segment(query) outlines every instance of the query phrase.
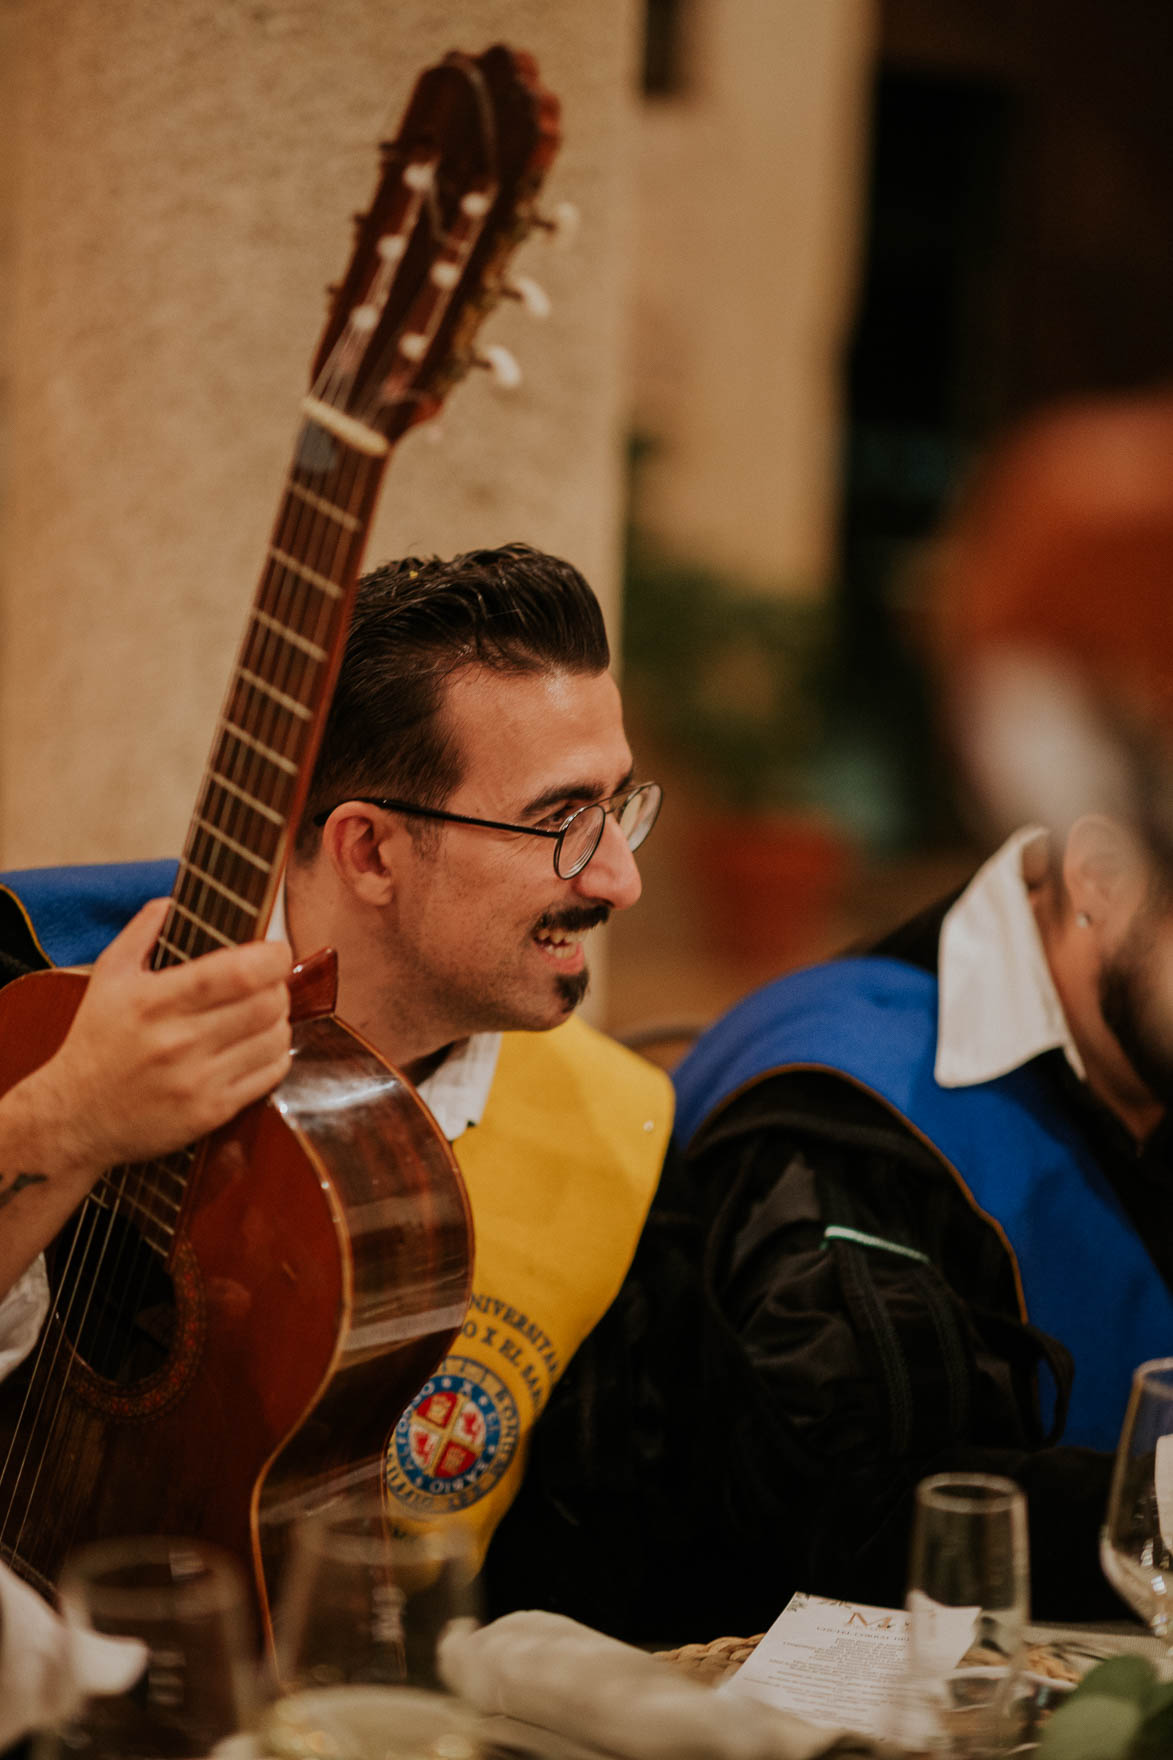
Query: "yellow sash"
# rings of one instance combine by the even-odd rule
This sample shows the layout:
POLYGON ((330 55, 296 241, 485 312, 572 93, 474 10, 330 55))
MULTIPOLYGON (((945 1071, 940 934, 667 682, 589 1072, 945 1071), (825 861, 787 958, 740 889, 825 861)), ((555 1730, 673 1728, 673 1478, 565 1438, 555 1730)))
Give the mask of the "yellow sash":
POLYGON ((471 1201, 476 1237, 473 1304, 452 1352, 400 1420, 389 1441, 385 1461, 387 1489, 405 1519, 455 1513, 475 1534, 481 1554, 519 1487, 530 1432, 563 1368, 620 1289, 655 1189, 672 1120, 672 1086, 663 1072, 575 1018, 551 1032, 505 1034, 486 1114, 453 1145, 471 1201))

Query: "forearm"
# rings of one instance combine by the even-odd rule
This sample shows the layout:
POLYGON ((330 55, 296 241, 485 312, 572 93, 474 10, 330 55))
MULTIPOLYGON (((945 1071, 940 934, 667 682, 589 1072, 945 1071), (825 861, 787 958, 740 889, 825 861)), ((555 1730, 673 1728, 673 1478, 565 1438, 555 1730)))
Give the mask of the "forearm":
POLYGON ((62 1093, 52 1063, 28 1076, 0 1098, 0 1300, 54 1237, 85 1196, 102 1169, 87 1147, 68 1095, 62 1093))

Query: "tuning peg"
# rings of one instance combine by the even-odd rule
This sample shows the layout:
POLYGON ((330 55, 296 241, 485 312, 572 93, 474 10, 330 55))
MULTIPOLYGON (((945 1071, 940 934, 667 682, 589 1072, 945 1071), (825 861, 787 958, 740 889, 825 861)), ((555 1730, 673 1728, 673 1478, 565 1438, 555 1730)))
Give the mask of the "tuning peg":
POLYGON ((505 347, 494 344, 473 356, 473 364, 488 371, 500 389, 509 391, 517 388, 522 379, 521 368, 514 355, 505 347))
POLYGON ((554 241, 563 246, 569 245, 577 235, 581 222, 580 212, 573 203, 566 201, 556 205, 549 215, 534 215, 534 225, 548 233, 554 241))
POLYGON ((508 297, 519 301, 528 313, 534 318, 543 320, 550 315, 551 303, 549 296, 539 283, 527 276, 519 276, 514 280, 503 285, 502 292, 508 297))

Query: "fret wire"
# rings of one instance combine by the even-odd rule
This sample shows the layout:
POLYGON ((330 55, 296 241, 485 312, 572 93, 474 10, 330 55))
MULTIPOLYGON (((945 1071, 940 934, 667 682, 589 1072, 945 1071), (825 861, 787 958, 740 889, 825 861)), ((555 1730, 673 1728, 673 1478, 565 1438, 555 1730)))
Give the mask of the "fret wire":
POLYGON ((205 831, 196 823, 192 836, 181 860, 181 866, 188 866, 198 873, 209 874, 224 880, 239 893, 259 904, 268 881, 265 873, 251 863, 246 863, 230 849, 223 840, 205 831))
POLYGON ((266 682, 263 678, 244 667, 238 667, 238 676, 242 678, 249 684, 274 700, 301 719, 308 720, 312 718, 312 712, 297 700, 266 682))
POLYGON ((179 912, 212 938, 226 947, 237 946, 238 942, 220 933, 209 925, 203 918, 173 898, 172 903, 173 908, 179 912))
POLYGON ((286 752, 301 752, 312 725, 312 705, 317 697, 319 680, 322 675, 316 663, 310 663, 294 643, 287 644, 255 623, 237 671, 247 681, 261 679, 265 694, 282 705, 285 715, 298 712, 288 708, 291 703, 299 705, 305 726, 300 729, 289 727, 272 707, 262 706, 259 711, 255 702, 235 699, 236 721, 244 719, 267 744, 283 747, 286 752))
MULTIPOLYGON (((343 599, 321 589, 326 578, 308 559, 322 553, 324 537, 332 553, 330 566, 335 570, 349 562, 350 547, 335 529, 324 534, 320 523, 306 507, 292 507, 288 504, 283 508, 271 554, 284 567, 267 571, 261 595, 272 609, 261 616, 262 622, 276 613, 281 628, 277 633, 280 638, 296 625, 299 633, 311 631, 317 639, 307 651, 327 656, 343 609, 343 599)), ((295 687, 298 701, 314 700, 321 685, 302 668, 295 687)), ((332 475, 345 494, 344 480, 357 470, 351 454, 344 454, 342 468, 332 475)), ((293 684, 297 663, 291 656, 286 662, 283 683, 293 684)), ((356 528, 362 523, 348 516, 356 528)), ((303 642, 310 641, 308 633, 301 636, 303 642)))
MULTIPOLYGON (((270 812, 278 815, 276 823, 284 828, 290 795, 296 784, 296 775, 286 772, 249 750, 243 741, 233 747, 223 735, 213 751, 211 774, 245 792, 254 802, 268 806, 270 812)), ((237 696, 229 707, 229 716, 248 715, 248 706, 237 696)), ((200 805, 208 810, 207 816, 214 818, 223 805, 202 799, 200 805)), ((307 729, 299 727, 297 750, 303 750, 307 729)), ((257 843, 266 842, 262 831, 257 843)), ((252 836, 251 831, 247 829, 241 835, 252 836)))
POLYGON ((247 914, 255 913, 256 906, 253 902, 240 895, 185 856, 181 860, 181 868, 196 875, 202 881, 211 886, 247 914))
POLYGON ((186 952, 168 940, 166 936, 161 933, 158 938, 159 943, 164 946, 179 959, 187 963, 193 957, 190 953, 186 952))
POLYGON ((207 877, 198 877, 189 871, 181 873, 178 884, 184 891, 187 913, 196 921, 215 945, 234 947, 251 938, 255 920, 255 913, 225 899, 220 888, 209 881, 207 877))
POLYGON ((297 775, 299 766, 253 735, 238 726, 226 717, 221 717, 220 725, 229 735, 244 742, 288 774, 297 775))
MULTIPOLYGON (((339 582, 339 562, 347 558, 354 537, 336 522, 324 521, 307 506, 286 500, 271 541, 272 549, 296 558, 301 566, 310 566, 317 575, 339 582)), ((324 610, 339 602, 324 594, 316 593, 315 598, 324 610)), ((313 615, 319 615, 316 606, 313 615)))
POLYGON ((243 844, 238 842, 220 828, 198 813, 194 815, 194 822, 208 834, 212 836, 232 850, 236 855, 249 862, 259 870, 267 874, 271 873, 273 864, 266 861, 243 844))
POLYGON ((117 1201, 122 1208, 133 1212, 156 1228, 172 1233, 181 1205, 157 1192, 149 1189, 145 1190, 141 1188, 127 1188, 120 1193, 117 1201), (169 1221, 155 1206, 163 1204, 172 1213, 169 1221))
POLYGON ((164 1205, 168 1209, 177 1213, 182 1207, 183 1184, 178 1185, 179 1197, 171 1196, 155 1184, 148 1182, 144 1177, 152 1164, 147 1163, 140 1167, 131 1167, 131 1184, 123 1188, 124 1195, 132 1198, 136 1202, 150 1201, 164 1205))
POLYGON ((290 480, 287 486, 289 491, 320 513, 353 533, 361 529, 359 520, 322 496, 297 483, 290 480))
POLYGON ((333 599, 340 599, 343 595, 343 588, 338 584, 327 577, 302 566, 295 558, 274 547, 269 552, 280 565, 333 599))
POLYGON ((209 860, 195 858, 209 854, 198 847, 206 836, 194 827, 180 862, 180 875, 176 887, 176 898, 184 898, 186 911, 225 944, 236 945, 249 938, 255 929, 265 882, 253 869, 240 876, 245 882, 258 881, 258 892, 251 898, 246 897, 222 877, 225 861, 236 861, 212 838, 209 860))
POLYGON ((285 816, 270 807, 229 780, 216 770, 210 770, 208 774, 210 781, 238 798, 252 809, 258 812, 272 823, 284 827, 285 823, 285 816))
POLYGON ((176 1218, 181 1208, 180 1204, 149 1187, 144 1189, 140 1183, 120 1189, 115 1201, 119 1207, 136 1214, 158 1228, 173 1231, 173 1221, 169 1222, 157 1212, 155 1206, 162 1203, 176 1218))
POLYGON ((158 1229, 170 1238, 174 1238, 174 1229, 170 1230, 132 1201, 127 1203, 123 1192, 112 1192, 106 1197, 99 1196, 95 1190, 90 1193, 91 1199, 106 1211, 122 1214, 129 1214, 138 1227, 140 1238, 147 1247, 161 1257, 166 1257, 168 1249, 167 1242, 153 1238, 152 1229, 158 1229))
POLYGON ((190 929, 180 921, 174 910, 175 901, 173 897, 169 913, 158 941, 166 947, 172 947, 179 957, 185 961, 194 956, 196 949, 191 945, 192 937, 190 929), (172 936, 177 938, 173 943, 172 936))
POLYGON ((253 607, 252 616, 281 639, 295 646, 310 656, 314 661, 321 662, 327 658, 327 650, 291 629, 260 609, 253 607))
POLYGON ((270 856, 275 853, 285 821, 282 800, 265 799, 245 785, 268 785, 267 792, 272 797, 274 784, 286 780, 275 770, 262 770, 259 765, 249 765, 245 751, 230 752, 221 741, 213 751, 204 789, 198 803, 198 810, 214 823, 224 819, 233 826, 234 834, 265 849, 270 856), (234 797, 233 802, 215 796, 217 788, 234 797), (222 769, 215 766, 231 759, 222 769))

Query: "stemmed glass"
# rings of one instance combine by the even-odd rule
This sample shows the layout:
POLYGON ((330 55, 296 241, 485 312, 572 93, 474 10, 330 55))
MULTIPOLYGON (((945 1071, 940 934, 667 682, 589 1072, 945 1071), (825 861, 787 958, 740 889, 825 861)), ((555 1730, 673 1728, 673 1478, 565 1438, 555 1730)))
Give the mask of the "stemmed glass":
POLYGON ((447 1760, 462 1760, 476 1752, 476 1718, 470 1710, 441 1690, 435 1661, 438 1641, 452 1620, 476 1618, 479 1606, 475 1562, 466 1529, 451 1520, 424 1525, 409 1533, 391 1533, 377 1492, 343 1498, 304 1521, 295 1535, 275 1617, 273 1693, 260 1725, 260 1750, 290 1760, 318 1760, 324 1753, 347 1760, 442 1751, 447 1760))
POLYGON ((1029 1600, 1026 1514, 1023 1493, 1011 1480, 992 1475, 944 1473, 923 1480, 917 1488, 907 1593, 909 1657, 908 1681, 902 1702, 900 1737, 910 1749, 935 1755, 982 1756, 1006 1753, 1018 1743, 1021 1707, 1019 1703, 1023 1638, 1029 1600))
POLYGON ((1173 1357, 1144 1362, 1136 1369, 1116 1455, 1107 1514, 1100 1541, 1101 1565, 1110 1583, 1158 1637, 1167 1642, 1173 1641, 1173 1357))
POLYGON ((69 1631, 71 1657, 97 1633, 140 1641, 145 1667, 123 1691, 86 1696, 76 1703, 70 1715, 37 1741, 38 1760, 67 1756, 72 1760, 180 1760, 208 1754, 213 1745, 245 1727, 253 1710, 254 1663, 243 1576, 234 1558, 216 1548, 189 1540, 145 1537, 97 1542, 80 1548, 67 1559, 59 1586, 61 1611, 69 1631))

